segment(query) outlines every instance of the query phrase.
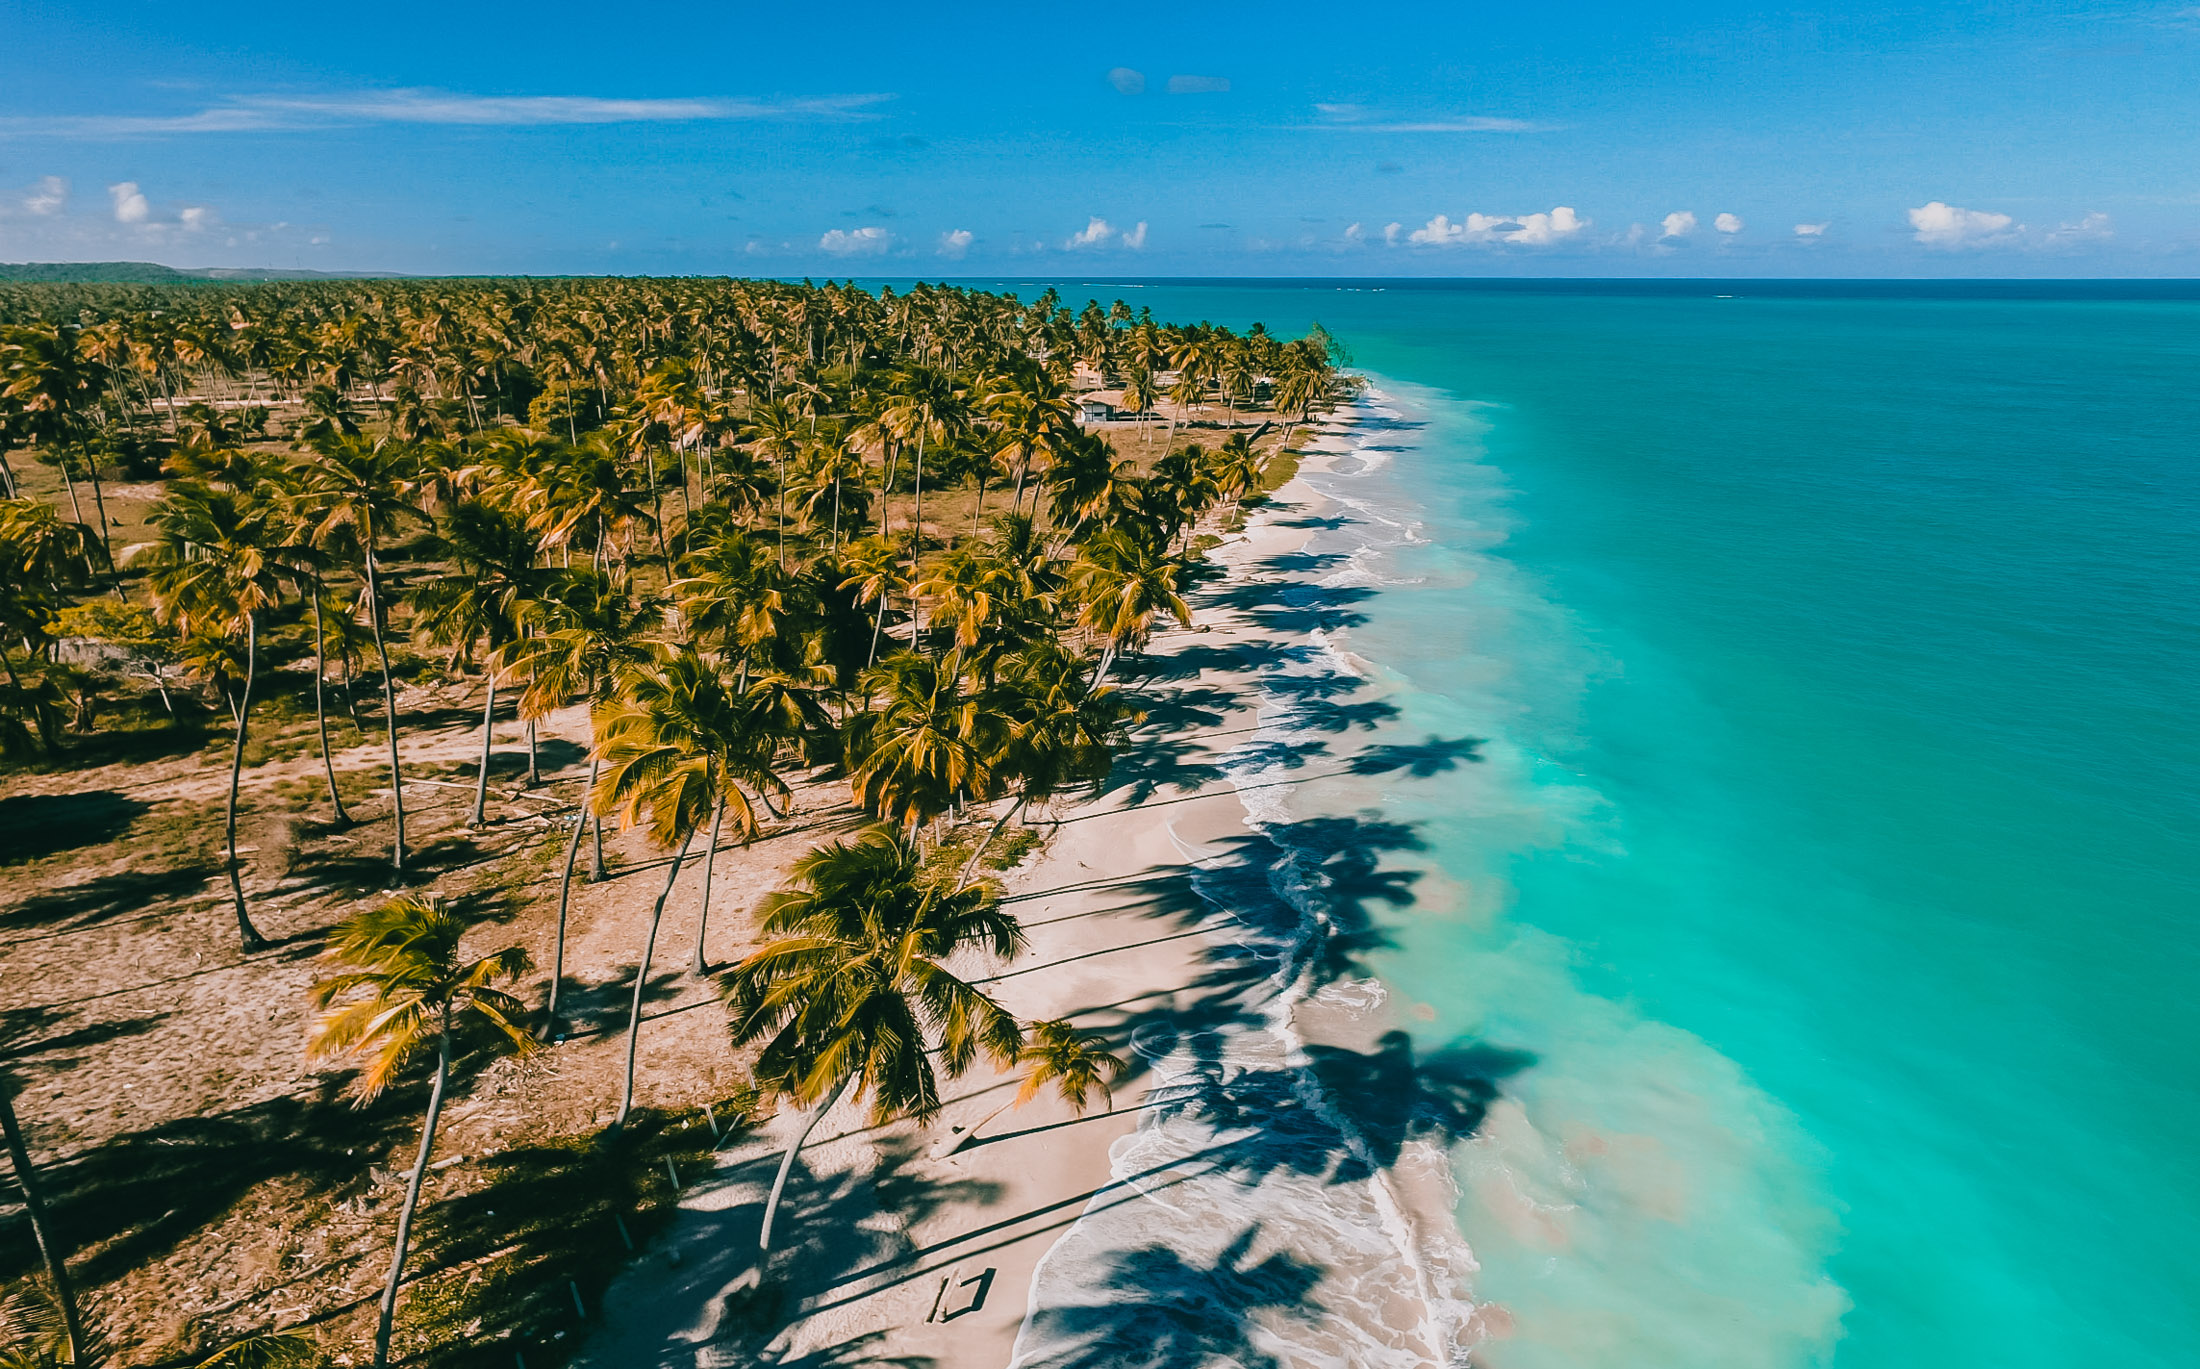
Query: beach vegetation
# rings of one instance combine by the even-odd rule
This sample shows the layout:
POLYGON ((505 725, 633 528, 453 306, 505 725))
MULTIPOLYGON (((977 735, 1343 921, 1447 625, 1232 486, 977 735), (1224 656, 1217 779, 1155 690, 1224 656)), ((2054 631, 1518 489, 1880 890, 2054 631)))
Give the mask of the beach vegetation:
MULTIPOLYGON (((1160 322, 1133 309, 920 284, 903 290, 717 279, 0 286, 0 779, 47 803, 79 773, 97 823, 43 822, 10 858, 29 882, 81 876, 65 897, 141 937, 183 926, 211 880, 245 952, 326 941, 340 966, 311 990, 320 1018, 300 1021, 284 950, 236 965, 232 997, 282 982, 252 1013, 203 1023, 212 1054, 267 1052, 278 1029, 330 1065, 363 1060, 356 1097, 388 1095, 436 1058, 382 1298, 370 1322, 260 1292, 169 1308, 176 1287, 103 1255, 86 1307, 150 1344, 153 1324, 203 1326, 192 1355, 273 1335, 253 1355, 313 1337, 318 1353, 390 1345, 401 1279, 447 1097, 504 1076, 497 1055, 572 1063, 572 1093, 595 1095, 526 1145, 574 1173, 677 1157, 633 1140, 665 1115, 643 1070, 656 944, 681 880, 701 867, 686 983, 715 987, 733 1078, 680 1085, 690 1098, 765 1097, 820 1117, 846 1095, 880 1122, 936 1118, 942 1083, 988 1061, 1084 1108, 1120 1071, 1104 1040, 1055 1021, 1021 1025, 955 957, 1014 958, 1024 938, 987 873, 1011 869, 1040 840, 1028 821, 1103 786, 1141 714, 1125 662, 1189 616, 1194 564, 1247 505, 1291 475, 1293 438, 1350 389, 1333 339, 1160 322), (809 849, 718 937, 745 950, 722 967, 708 953, 719 865, 782 838, 809 849), (174 794, 145 815, 120 796, 145 782, 174 794)), ((510 1287, 533 1321, 504 1323, 437 1281, 419 1350, 498 1332, 539 1367, 556 1362, 547 1294, 510 1287)), ((347 1176, 406 1141, 361 1119, 347 1176)), ((164 984, 211 972, 199 943, 142 974, 164 984)), ((485 1179, 463 1209, 483 1240, 500 1227, 485 1179)), ((57 1226, 46 1286, 67 1290, 67 1229, 57 1226)), ((114 957, 113 974, 189 935, 114 957)), ((70 1079, 108 1078, 94 1046, 70 1079)), ((288 1208, 342 1215, 326 1192, 288 1208)), ((808 1129, 785 1152, 772 1212, 808 1129)), ((573 1266, 570 1305, 598 1289, 573 1266)))

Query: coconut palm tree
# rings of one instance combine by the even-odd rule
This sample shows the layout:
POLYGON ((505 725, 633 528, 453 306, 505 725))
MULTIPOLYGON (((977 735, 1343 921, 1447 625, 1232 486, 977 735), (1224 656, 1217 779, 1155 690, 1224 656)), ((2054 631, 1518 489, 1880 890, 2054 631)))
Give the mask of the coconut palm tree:
POLYGON ((969 856, 959 881, 968 884, 993 841, 1025 807, 1106 781, 1124 728, 1142 716, 1114 688, 1087 680, 1074 653, 1057 640, 1039 640, 1010 658, 992 694, 991 708, 1007 725, 993 734, 997 749, 988 758, 985 787, 973 797, 989 799, 1012 794, 1013 798, 969 856))
POLYGON ((853 799, 863 808, 909 832, 944 813, 964 794, 985 792, 1002 722, 962 673, 933 658, 903 650, 862 674, 861 686, 877 705, 850 718, 842 728, 853 799))
POLYGON ((335 930, 331 952, 339 962, 354 967, 316 982, 311 998, 323 1014, 310 1036, 308 1051, 315 1056, 363 1055, 367 1065, 352 1087, 361 1105, 381 1095, 423 1052, 434 1050, 436 1064, 417 1154, 399 1217, 391 1264, 379 1306, 373 1365, 378 1369, 387 1366, 393 1321, 413 1220, 434 1143, 453 1058, 454 1032, 463 1025, 486 1025, 493 1048, 523 1054, 535 1044, 520 1022, 525 1005, 493 984, 525 974, 529 963, 524 949, 513 946, 472 960, 461 959, 461 942, 470 925, 464 918, 413 896, 402 896, 345 920, 335 930))
POLYGON ((415 631, 425 640, 470 654, 476 644, 484 648, 483 672, 485 683, 482 749, 469 827, 483 824, 492 750, 499 653, 520 634, 520 606, 528 601, 546 573, 536 567, 540 546, 524 519, 481 500, 467 500, 454 507, 441 532, 453 572, 424 582, 412 595, 415 631))
POLYGON ((361 556, 367 614, 380 667, 393 805, 392 869, 403 872, 406 852, 405 823, 394 678, 385 641, 385 600, 379 562, 382 541, 406 520, 426 521, 426 517, 411 501, 412 483, 418 471, 418 452, 411 444, 392 438, 339 437, 321 442, 300 469, 303 487, 314 508, 316 538, 346 535, 361 556))
MULTIPOLYGON (((656 604, 635 602, 603 572, 584 567, 561 571, 517 611, 524 632, 502 651, 497 665, 523 686, 518 707, 523 718, 540 721, 578 694, 590 700, 592 718, 596 707, 609 699, 623 673, 649 661, 644 635, 660 616, 656 604)), ((542 1028, 546 1036, 555 1028, 560 996, 572 877, 579 847, 591 824, 585 809, 576 819, 562 865, 554 958, 542 1028)), ((601 820, 596 821, 595 878, 602 878, 601 820)), ((601 763, 592 755, 585 793, 593 794, 601 763)))
POLYGON ((902 569, 904 553, 901 541, 914 538, 894 539, 872 536, 853 541, 845 550, 842 566, 846 573, 839 586, 841 590, 853 592, 860 605, 876 605, 876 613, 866 665, 875 664, 889 604, 895 594, 908 592, 911 581, 902 569))
POLYGON ((1125 1061, 1107 1050, 1108 1040, 1103 1033, 1081 1031, 1064 1018, 1031 1023, 1018 1059, 1023 1071, 1019 1087, 1011 1099, 967 1129, 957 1128, 932 1149, 934 1159, 953 1155, 971 1143, 984 1127, 1010 1109, 1022 1109, 1050 1086, 1081 1118, 1096 1091, 1112 1109, 1112 1084, 1128 1069, 1125 1061))
POLYGON ((43 1185, 34 1167, 14 1105, 17 1081, 8 1071, 0 1067, 0 1133, 50 1286, 71 1366, 84 1363, 89 1348, 75 1296, 73 1280, 67 1268, 66 1251, 53 1227, 44 1199, 43 1185))
POLYGON ((1079 605, 1078 624, 1099 637, 1104 649, 1093 679, 1096 685, 1104 679, 1112 662, 1120 653, 1142 651, 1151 635, 1154 619, 1164 613, 1188 627, 1191 613, 1180 592, 1183 565, 1124 529, 1108 527, 1088 540, 1070 571, 1070 593, 1079 605))
POLYGON ((270 523, 271 506, 252 495, 185 483, 174 486, 149 516, 158 538, 152 549, 151 589, 161 618, 188 635, 244 638, 244 667, 235 712, 235 732, 225 820, 226 863, 241 941, 247 954, 268 945, 250 921, 236 847, 239 790, 257 668, 260 615, 277 601, 283 573, 275 553, 282 536, 270 523))
POLYGON ((730 811, 738 838, 747 841, 761 829, 758 810, 764 795, 783 796, 788 792, 772 771, 780 737, 762 728, 720 668, 691 648, 661 648, 652 663, 626 673, 615 696, 597 707, 595 754, 603 765, 590 802, 599 816, 619 813, 628 825, 644 827, 655 846, 674 852, 664 885, 653 906, 647 938, 635 977, 628 1033, 624 1085, 615 1125, 622 1124, 631 1110, 642 1000, 663 911, 693 838, 708 818, 714 855, 721 824, 730 811))
POLYGON ((755 1074, 761 1084, 814 1113, 785 1155, 767 1200, 759 1247, 769 1250, 774 1219, 794 1160, 819 1121, 847 1093, 868 1101, 874 1123, 905 1116, 927 1121, 940 1110, 939 1074, 959 1077, 982 1051, 1005 1068, 1017 1058, 1023 1040, 1015 1018, 988 995, 947 968, 948 960, 967 948, 1008 959, 1024 945, 1022 927, 986 887, 947 890, 924 879, 922 855, 913 843, 886 829, 872 829, 855 840, 828 842, 796 862, 788 887, 764 900, 761 929, 771 939, 721 978, 736 1047, 762 1043, 755 1074))

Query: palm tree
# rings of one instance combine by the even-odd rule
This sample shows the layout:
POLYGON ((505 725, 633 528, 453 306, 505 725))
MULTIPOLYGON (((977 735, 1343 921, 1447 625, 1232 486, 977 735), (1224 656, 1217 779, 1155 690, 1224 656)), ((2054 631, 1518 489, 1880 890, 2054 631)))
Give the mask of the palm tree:
POLYGON ((543 575, 535 566, 540 549, 533 533, 522 519, 484 501, 470 500, 453 507, 443 533, 454 572, 425 582, 413 595, 415 628, 426 640, 470 652, 477 643, 485 648, 482 751, 469 827, 483 824, 492 749, 499 652, 519 635, 519 610, 543 575))
POLYGON ((858 805, 909 832, 947 811, 963 793, 984 793, 989 783, 990 761, 1002 720, 988 710, 963 674, 932 658, 905 651, 894 654, 861 676, 863 690, 880 700, 876 708, 856 714, 843 725, 843 737, 853 796, 858 805))
POLYGON ((523 1054, 535 1044, 519 1022, 525 1008, 516 997, 491 986, 500 978, 518 978, 530 963, 524 949, 514 946, 471 961, 460 959, 460 944, 469 926, 465 918, 413 896, 401 896, 347 919, 335 929, 331 952, 340 962, 357 967, 316 982, 311 997, 323 1014, 307 1046, 312 1055, 366 1054, 367 1066, 352 1088, 362 1106, 380 1095, 418 1055, 433 1047, 437 1060, 418 1151, 399 1218, 392 1260, 380 1305, 375 1344, 374 1369, 387 1365, 394 1313, 414 1215, 433 1146, 451 1066, 454 1028, 466 1021, 487 1025, 497 1048, 523 1054))
POLYGON ((241 941, 248 954, 268 945, 249 920, 236 844, 239 790, 258 660, 259 615, 277 601, 282 571, 273 553, 280 535, 268 525, 268 505, 250 495, 184 483, 174 486, 150 516, 159 537, 153 548, 152 590, 161 618, 187 634, 214 634, 226 639, 242 633, 245 647, 241 692, 235 706, 235 734, 225 822, 226 862, 241 941))
POLYGON ((1018 1059, 1024 1070, 1019 1088, 1008 1103, 1004 1103, 968 1129, 956 1128, 931 1150, 933 1159, 953 1155, 968 1145, 983 1128, 1011 1108, 1021 1109, 1051 1085, 1081 1118, 1094 1091, 1112 1108, 1112 1085, 1127 1069, 1126 1061, 1108 1051, 1105 1034, 1081 1032, 1065 1018, 1032 1022, 1018 1059))
POLYGON ((332 562, 326 551, 315 543, 312 504, 295 485, 295 469, 283 472, 284 479, 267 482, 280 502, 278 554, 295 591, 311 606, 314 659, 314 698, 318 741, 334 823, 346 827, 352 821, 343 803, 333 767, 326 713, 326 656, 330 639, 329 620, 338 616, 329 612, 324 577, 332 562))
POLYGON ((597 814, 620 813, 628 825, 645 827, 654 845, 674 852, 664 885, 653 906, 647 939, 635 977, 628 1033, 624 1086, 615 1125, 622 1124, 631 1110, 642 998, 663 911, 693 837, 708 817, 714 854, 722 821, 730 809, 741 840, 751 839, 762 825, 744 784, 759 794, 786 789, 771 771, 779 737, 760 728, 720 669, 692 649, 663 648, 652 663, 628 673, 617 696, 598 707, 596 755, 604 767, 591 801, 597 814))
POLYGON ((784 1157, 767 1200, 759 1247, 769 1250, 773 1223, 794 1160, 821 1118, 848 1092, 869 1100, 874 1123, 904 1116, 927 1121, 940 1110, 939 1071, 958 1078, 982 1050, 1005 1068, 1017 1058, 1023 1041, 1015 1019, 992 998, 948 969, 946 961, 967 947, 1010 958, 1024 945, 1022 927, 987 888, 948 890, 923 878, 921 853, 911 842, 885 829, 872 829, 853 841, 830 841, 796 862, 788 888, 765 899, 761 927, 772 940, 744 959, 721 980, 737 1047, 763 1043, 755 1071, 758 1082, 814 1112, 784 1157))
MULTIPOLYGON (((920 542, 922 537, 922 503, 924 460, 929 441, 949 441, 969 428, 972 416, 967 391, 957 385, 954 375, 922 364, 907 367, 896 380, 880 420, 904 444, 915 440, 915 500, 911 526, 920 542)), ((911 544, 911 573, 914 577, 917 542, 911 544)))
POLYGON ((1011 658, 993 695, 992 710, 1006 722, 994 754, 987 758, 987 788, 975 796, 984 799, 1011 792, 1015 797, 971 852, 959 880, 968 884, 995 838, 1027 805, 1048 801, 1073 790, 1102 783, 1110 774, 1116 745, 1125 726, 1141 716, 1114 688, 1086 680, 1074 654, 1055 640, 1035 643, 1011 658))
POLYGON ((1191 614, 1179 591, 1182 565, 1123 529, 1108 528, 1089 539, 1070 571, 1071 593, 1080 605, 1078 623, 1101 638, 1105 648, 1093 678, 1096 685, 1104 679, 1111 664, 1120 653, 1141 651, 1149 640, 1155 616, 1165 613, 1188 627, 1191 614))
POLYGON ((339 532, 348 533, 361 553, 365 584, 365 604, 380 665, 393 803, 392 868, 402 873, 406 852, 402 778, 398 746, 394 680, 385 639, 385 613, 379 566, 380 541, 405 517, 425 521, 425 516, 408 500, 418 465, 417 450, 394 438, 342 437, 322 442, 302 469, 303 483, 317 510, 316 535, 323 538, 339 532))
MULTIPOLYGON (((582 568, 563 571, 546 584, 538 597, 519 606, 523 634, 504 648, 498 666, 524 685, 519 704, 520 715, 531 720, 543 719, 576 694, 585 694, 594 706, 608 699, 622 674, 649 659, 642 637, 657 616, 654 604, 636 604, 602 572, 582 568)), ((572 876, 580 843, 591 824, 585 808, 577 817, 562 866, 554 961, 544 1013, 544 1035, 554 1030, 560 995, 572 876)), ((596 821, 595 878, 602 879, 601 820, 596 821)), ((592 755, 585 793, 593 793, 601 762, 592 755)))
POLYGON ((889 603, 895 594, 907 592, 912 581, 902 570, 903 552, 896 540, 878 536, 857 539, 846 547, 844 566, 847 573, 839 585, 841 590, 854 592, 860 605, 876 605, 876 615, 866 665, 875 664, 889 603))
POLYGON ((16 1081, 5 1069, 0 1069, 0 1132, 52 1292, 71 1365, 83 1364, 88 1346, 75 1297, 73 1281, 67 1269, 66 1253, 52 1227, 44 1200, 43 1185, 35 1171, 14 1105, 16 1081))

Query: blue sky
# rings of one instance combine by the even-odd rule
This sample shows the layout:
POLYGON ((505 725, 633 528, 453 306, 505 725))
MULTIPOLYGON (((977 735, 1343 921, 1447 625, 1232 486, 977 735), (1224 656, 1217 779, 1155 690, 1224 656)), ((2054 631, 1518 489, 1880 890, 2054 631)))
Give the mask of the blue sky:
POLYGON ((981 275, 2200 275, 2200 4, 1863 5, 1821 10, 1740 5, 1359 6, 1328 4, 696 7, 601 4, 226 4, 0 0, 0 260, 148 259, 171 263, 445 272, 981 275))

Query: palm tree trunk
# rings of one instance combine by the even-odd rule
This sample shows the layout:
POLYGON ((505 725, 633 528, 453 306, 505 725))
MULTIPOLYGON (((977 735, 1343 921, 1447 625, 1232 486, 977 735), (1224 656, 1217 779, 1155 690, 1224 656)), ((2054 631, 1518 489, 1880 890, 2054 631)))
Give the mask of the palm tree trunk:
POLYGON ((562 983, 562 969, 565 950, 572 876, 583 834, 587 830, 589 819, 586 807, 588 795, 592 792, 600 762, 592 759, 587 785, 583 792, 582 808, 568 845, 560 881, 559 910, 554 952, 553 967, 542 1032, 546 1037, 554 1032, 562 983))
POLYGON ((95 500, 95 508, 100 524, 102 558, 107 564, 112 585, 118 597, 127 602, 127 595, 123 588, 119 571, 114 562, 110 542, 110 524, 104 509, 102 485, 99 476, 97 455, 93 454, 87 456, 87 465, 95 500))
POLYGON ((1089 688, 1097 688, 1104 680, 1116 654, 1115 646, 1111 643, 1105 646, 1094 676, 1089 688))
POLYGON ((589 882, 594 883, 603 881, 607 877, 603 847, 603 824, 600 816, 592 819, 592 859, 589 882))
POLYGON ((797 1156, 819 1123, 837 1105, 856 1076, 852 1074, 842 1080, 831 1095, 811 1115, 803 1130, 785 1153, 768 1196, 761 1227, 759 1249, 768 1252, 771 1247, 771 1235, 775 1219, 791 1169, 797 1156))
POLYGON ((334 820, 338 825, 349 825, 351 820, 343 805, 334 773, 329 743, 325 705, 325 642, 319 577, 315 575, 310 588, 313 599, 315 646, 315 693, 316 721, 334 820))
POLYGON ((883 632, 883 623, 887 608, 889 594, 882 587, 867 663, 867 668, 876 664, 878 646, 883 632))
POLYGON ((409 1177, 405 1201, 400 1213, 390 1271, 380 1303, 375 1343, 374 1369, 386 1369, 397 1298, 408 1248, 411 1227, 432 1148, 443 1103, 450 1062, 449 1035, 449 1010, 446 1006, 439 1042, 438 1066, 433 1083, 416 1162, 409 1177))
POLYGON ((965 1131, 953 1132, 936 1144, 928 1154, 928 1158, 944 1158, 954 1155, 974 1141, 980 1130, 1017 1105, 1013 1096, 1010 1101, 999 1106, 965 1131))
POLYGON ((5 497, 12 500, 17 497, 16 486, 11 465, 7 462, 5 450, 0 450, 0 486, 5 488, 5 497))
POLYGON ((636 972, 629 1025, 622 1099, 613 1127, 622 1126, 632 1108, 636 1060, 643 994, 664 909, 694 835, 692 830, 683 841, 671 863, 666 882, 654 905, 643 956, 636 972))
POLYGON ((915 536, 912 542, 912 571, 914 576, 916 557, 921 546, 922 532, 922 479, 928 434, 922 434, 920 438, 914 469, 914 503, 912 528, 915 536))
POLYGON ((530 718, 526 724, 526 732, 528 751, 528 765, 527 786, 531 789, 540 785, 539 757, 536 722, 530 718))
POLYGON ((13 1105, 13 1090, 5 1080, 0 1080, 0 1135, 4 1137, 10 1161, 28 1215, 28 1219, 60 1311, 71 1365, 85 1364, 85 1339, 72 1285, 66 1266, 66 1255, 50 1229, 41 1191, 13 1105))
POLYGON ((967 887, 984 853, 998 837, 1005 827, 1025 805, 1027 796, 1020 795, 995 823, 971 855, 957 882, 958 889, 967 887))
POLYGON ((231 782, 228 793, 226 817, 226 836, 227 868, 234 898, 234 908, 244 952, 251 953, 264 949, 267 943, 250 921, 241 880, 237 850, 237 811, 252 692, 256 670, 256 612, 246 612, 245 617, 247 632, 247 668, 241 700, 237 711, 231 782))
POLYGON ((403 872, 405 851, 404 815, 393 682, 383 629, 375 553, 370 539, 365 556, 365 565, 371 627, 380 665, 385 709, 385 724, 392 784, 394 823, 392 854, 393 871, 403 872))
POLYGON ((705 951, 709 907, 712 889, 715 853, 718 847, 720 827, 725 809, 725 802, 722 797, 715 807, 705 857, 699 919, 691 970, 700 979, 709 973, 709 964, 705 951))
POLYGON ((485 808, 488 777, 492 755, 494 711, 496 696, 496 673, 492 664, 484 669, 487 679, 482 729, 483 733, 481 760, 478 769, 473 811, 467 823, 469 827, 479 827, 485 822, 485 808))

